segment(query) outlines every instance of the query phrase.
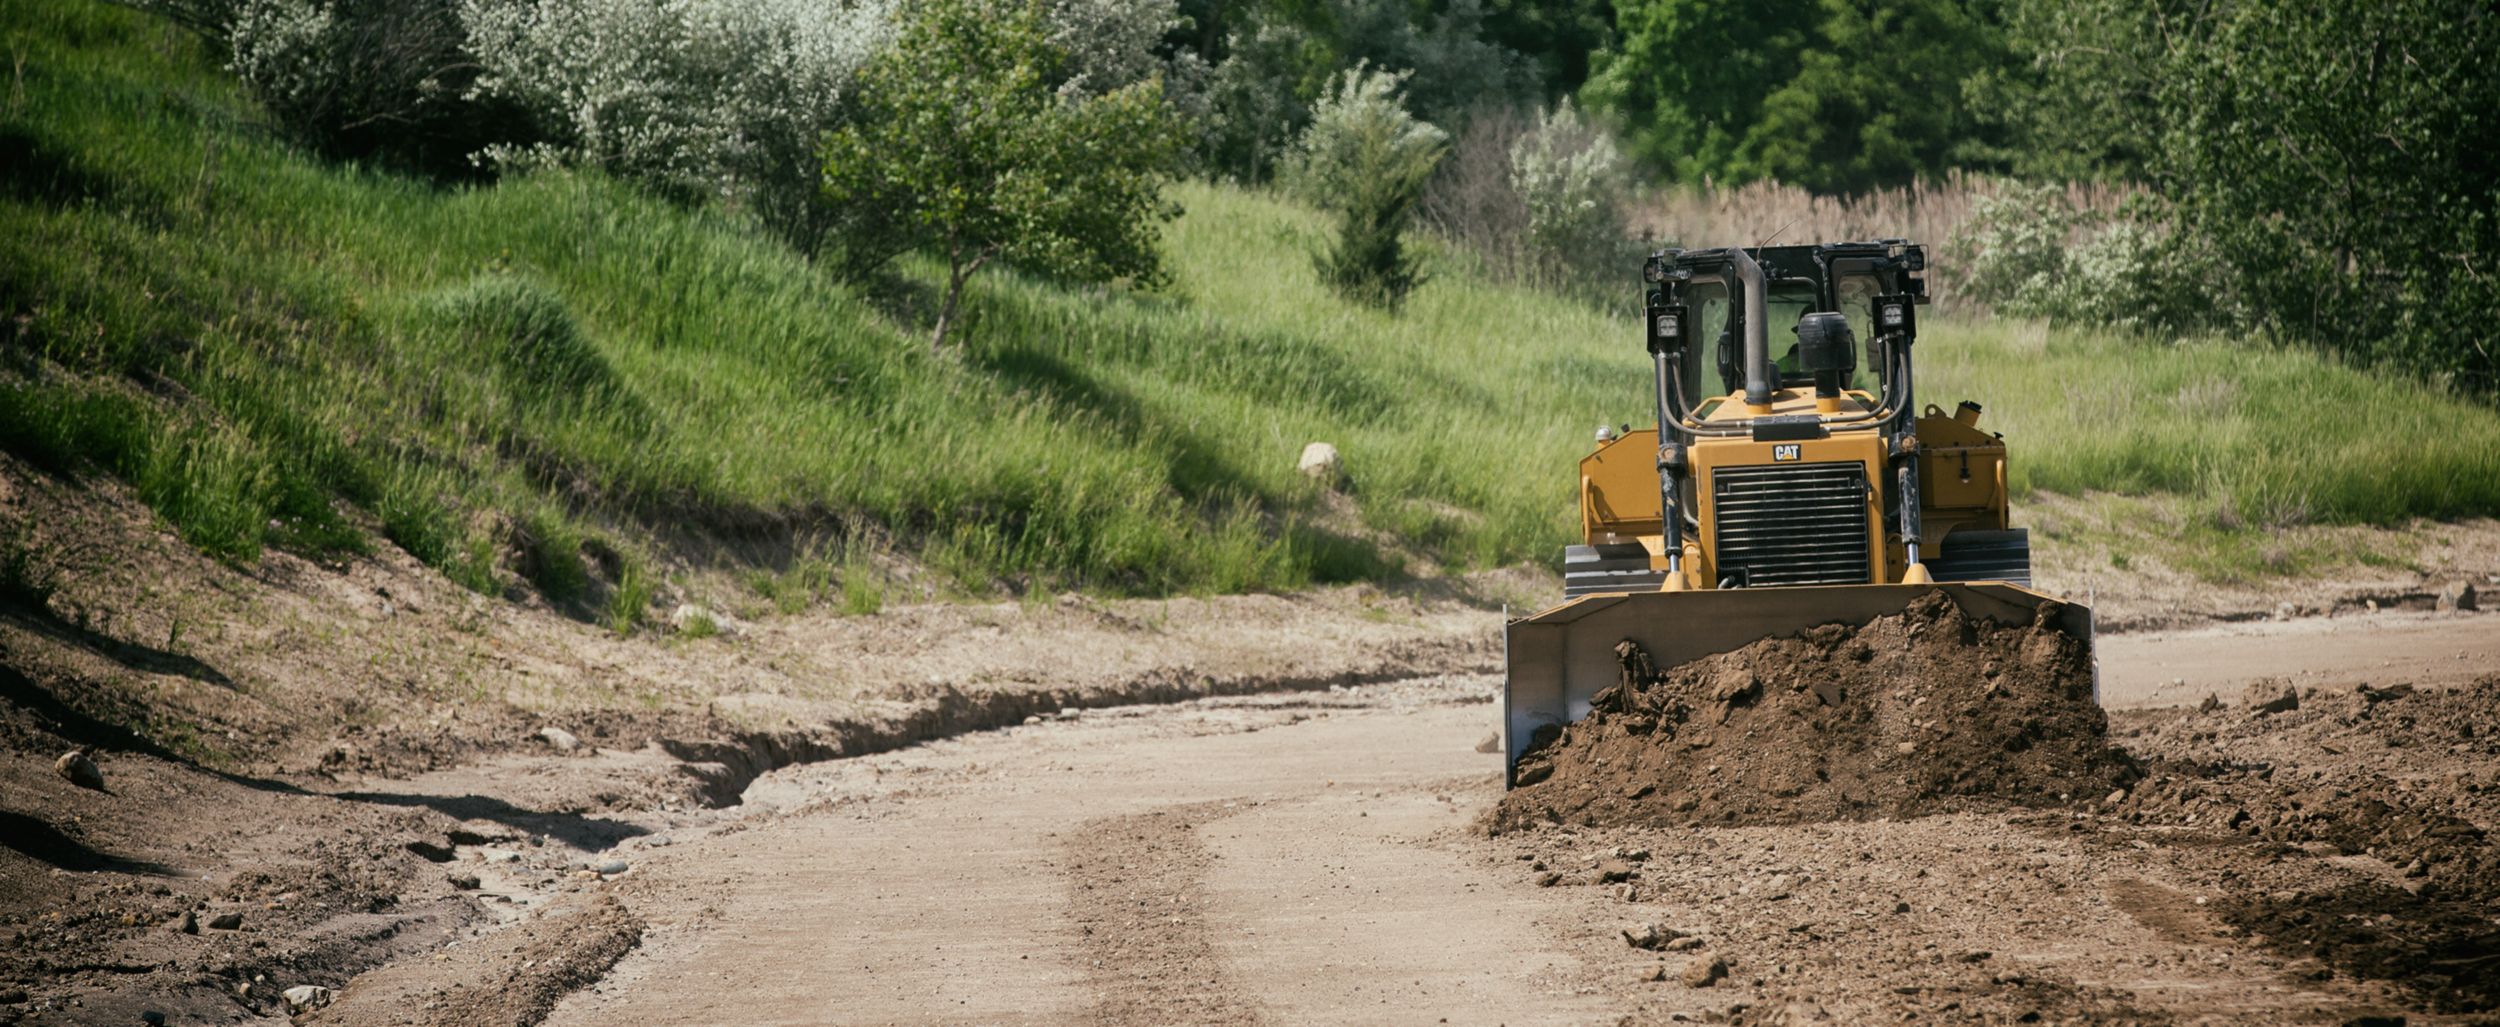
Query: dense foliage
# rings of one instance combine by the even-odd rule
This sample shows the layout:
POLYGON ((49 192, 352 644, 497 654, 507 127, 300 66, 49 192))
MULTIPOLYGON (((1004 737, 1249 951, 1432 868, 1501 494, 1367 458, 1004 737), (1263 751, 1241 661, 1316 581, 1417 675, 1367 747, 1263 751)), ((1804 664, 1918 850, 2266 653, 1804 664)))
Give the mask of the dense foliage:
POLYGON ((1620 119, 1635 154, 1684 180, 1773 178, 1832 193, 1905 182, 1919 175, 1994 162, 1995 134, 1965 100, 1965 81, 2006 61, 2006 48, 1994 4, 1983 0, 1775 0, 1755 5, 1699 0, 1625 0, 1618 8, 1620 39, 1599 61, 1585 93, 1592 107, 1620 119))
POLYGON ((2042 171, 2088 171, 2141 179, 2156 198, 2137 225, 2163 233, 2169 272, 2211 267, 2215 274, 2167 274, 2159 285, 2206 299, 2210 327, 2248 326, 2487 394, 2500 388, 2500 349, 2488 336, 2500 315, 2500 161, 2490 147, 2500 124, 2500 12, 2473 0, 2409 0, 2361 5, 2252 0, 2219 4, 2062 0, 2026 6, 2013 21, 2017 49, 2037 55, 2034 70, 2002 91, 2001 107, 2042 155, 2033 162, 2042 171))

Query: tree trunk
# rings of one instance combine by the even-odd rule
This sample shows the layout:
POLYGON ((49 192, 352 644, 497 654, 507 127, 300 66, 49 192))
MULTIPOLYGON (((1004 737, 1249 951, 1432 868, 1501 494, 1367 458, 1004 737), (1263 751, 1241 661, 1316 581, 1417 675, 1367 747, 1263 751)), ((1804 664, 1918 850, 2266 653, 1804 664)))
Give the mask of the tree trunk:
POLYGON ((969 280, 996 251, 996 247, 983 247, 966 260, 966 255, 960 248, 950 247, 948 280, 941 302, 932 339, 932 354, 942 353, 947 335, 953 325, 962 293, 969 280))
POLYGON ((950 264, 949 277, 936 320, 932 342, 932 354, 941 353, 954 317, 967 274, 956 265, 950 264))

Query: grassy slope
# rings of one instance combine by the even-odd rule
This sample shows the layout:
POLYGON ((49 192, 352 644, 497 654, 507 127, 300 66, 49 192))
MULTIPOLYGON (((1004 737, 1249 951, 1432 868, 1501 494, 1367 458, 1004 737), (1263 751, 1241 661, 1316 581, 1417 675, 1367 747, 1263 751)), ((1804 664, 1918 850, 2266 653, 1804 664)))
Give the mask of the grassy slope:
MULTIPOLYGON (((1292 466, 1303 442, 1326 439, 1343 449, 1363 525, 1460 567, 1549 558, 1571 529, 1569 468, 1598 420, 1639 421, 1648 401, 1629 319, 1450 272, 1394 317, 1337 303, 1317 287, 1306 255, 1324 225, 1306 212, 1237 190, 1188 185, 1169 240, 1177 284, 1160 296, 1069 289, 1001 274, 978 286, 960 353, 931 357, 919 332, 727 216, 671 208, 592 175, 545 175, 486 188, 450 188, 312 160, 270 138, 248 103, 188 38, 151 19, 80 0, 0 0, 13 75, 1 124, 0 287, 15 322, 0 380, 0 445, 63 472, 120 475, 198 546, 246 561, 265 543, 328 551, 365 546, 365 523, 477 588, 514 569, 552 596, 604 602, 624 624, 647 595, 641 553, 683 528, 893 540, 974 590, 1004 581, 1128 591, 1267 589, 1395 571, 1292 466)), ((1941 327, 1922 349, 1926 397, 1980 400, 2016 444, 2020 484, 2206 495, 2217 526, 2500 511, 2500 417, 2349 372, 2302 353, 1941 327)), ((926 269, 911 269, 901 305, 925 304, 926 269)), ((803 592, 844 575, 821 569, 803 592)))

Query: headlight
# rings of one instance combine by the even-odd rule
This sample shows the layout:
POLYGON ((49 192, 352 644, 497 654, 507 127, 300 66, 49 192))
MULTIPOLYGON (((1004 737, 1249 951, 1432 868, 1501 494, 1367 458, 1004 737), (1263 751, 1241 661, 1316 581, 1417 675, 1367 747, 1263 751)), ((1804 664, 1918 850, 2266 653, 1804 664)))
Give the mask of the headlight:
POLYGON ((1900 302, 1884 302, 1880 308, 1880 323, 1882 327, 1889 329, 1897 329, 1905 326, 1905 315, 1904 304, 1900 302))

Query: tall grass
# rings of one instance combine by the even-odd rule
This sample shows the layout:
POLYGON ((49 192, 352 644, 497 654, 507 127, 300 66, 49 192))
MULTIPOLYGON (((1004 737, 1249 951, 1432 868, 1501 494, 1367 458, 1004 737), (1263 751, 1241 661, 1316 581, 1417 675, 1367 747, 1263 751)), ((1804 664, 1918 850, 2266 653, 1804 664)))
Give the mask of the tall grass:
MULTIPOLYGON (((916 263, 874 294, 838 285, 746 220, 669 205, 597 176, 553 173, 460 189, 321 161, 277 143, 192 38, 146 17, 82 0, 0 0, 12 78, 0 100, 0 296, 0 446, 62 474, 117 476, 201 549, 244 562, 268 545, 331 553, 372 545, 359 523, 475 590, 527 589, 629 632, 664 588, 650 556, 688 534, 845 538, 839 565, 771 581, 776 604, 874 610, 888 594, 863 539, 963 591, 1086 589, 1146 593, 1269 589, 1400 574, 1410 553, 1454 569, 1553 558, 1573 529, 1573 466, 1598 423, 1640 423, 1650 406, 1629 289, 1610 307, 1490 282, 1454 259, 1395 316, 1334 299, 1306 260, 1329 226, 1311 210, 1228 187, 1184 185, 1166 240, 1175 283, 1160 295, 1085 289, 1003 273, 975 284, 959 349, 934 357, 921 341, 936 269, 916 263), (1296 473, 1295 456, 1312 440, 1340 448, 1346 481, 1326 487, 1296 473)), ((1977 400, 2016 442, 2020 487, 2222 494, 2248 523, 2500 512, 2500 418, 2291 351, 2121 341, 1945 323, 1921 350, 1927 397, 1977 400)), ((1783 239, 1923 232, 1873 223, 1796 224, 1783 239)))
MULTIPOLYGON (((1595 419, 1638 416, 1639 358, 1608 319, 1562 300, 1453 279, 1396 318, 1348 306, 1320 289, 1302 258, 1322 228, 1306 211, 1208 186, 1180 190, 1193 214, 1171 230, 1177 284, 1164 296, 1078 291, 1004 275, 977 293, 959 357, 932 357, 914 342, 929 269, 914 267, 899 294, 872 304, 735 217, 674 207, 594 176, 554 174, 465 189, 325 163, 270 141, 251 109, 188 37, 147 18, 97 5, 6 0, 7 44, 24 68, 4 131, 17 156, 0 214, 0 270, 21 313, 1 383, 0 441, 61 471, 119 475, 204 550, 245 561, 266 544, 353 547, 346 511, 362 508, 408 551, 485 591, 527 583, 554 601, 593 603, 631 583, 584 572, 583 545, 636 546, 674 531, 873 525, 966 589, 1081 587, 1152 592, 1270 588, 1396 572, 1396 557, 1359 536, 1386 529, 1450 564, 1505 562, 1543 551, 1569 516, 1568 461, 1595 419), (1320 438, 1348 453, 1359 524, 1292 470, 1300 447, 1320 438)), ((874 604, 866 583, 846 603, 874 604)))
POLYGON ((2391 523, 2413 517, 2487 516, 2500 512, 2500 417, 2491 408, 2395 379, 2358 373, 2312 350, 2209 338, 2170 342, 2062 331, 2019 322, 1984 325, 1947 324, 1927 332, 1918 349, 1921 401, 1947 407, 1966 397, 1986 406, 1984 426, 2005 434, 2012 449, 2008 484, 2017 492, 2168 494, 2202 500, 2219 528, 2262 530, 2304 523, 2391 523))
MULTIPOLYGON (((2005 193, 2014 182, 1955 170, 1938 179, 1851 196, 1818 195, 1801 188, 1764 180, 1731 186, 1672 187, 1650 195, 1626 214, 1632 230, 1667 245, 1692 248, 1904 237, 1925 244, 1930 256, 1929 287, 1940 311, 1983 314, 1986 310, 1959 287, 1978 259, 1970 246, 1972 218, 1981 199, 2005 193)), ((2068 184, 2065 197, 2072 211, 2107 214, 2116 210, 2133 194, 2131 188, 2097 183, 2068 184)))

